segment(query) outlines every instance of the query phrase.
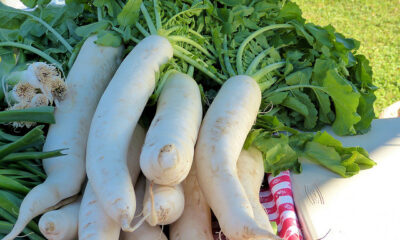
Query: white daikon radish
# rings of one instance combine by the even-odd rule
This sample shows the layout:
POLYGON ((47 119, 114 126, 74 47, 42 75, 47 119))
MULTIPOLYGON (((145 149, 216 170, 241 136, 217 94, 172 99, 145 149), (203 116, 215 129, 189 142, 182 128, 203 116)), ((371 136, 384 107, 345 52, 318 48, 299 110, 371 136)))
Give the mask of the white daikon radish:
POLYGON ((74 240, 78 238, 78 226, 79 210, 81 203, 81 198, 72 203, 64 206, 59 209, 47 212, 40 217, 39 224, 39 228, 42 234, 49 240, 74 240))
POLYGON ((151 183, 147 179, 146 184, 146 190, 143 202, 143 215, 148 223, 152 226, 159 225, 165 225, 170 224, 174 222, 182 215, 184 208, 184 195, 182 185, 180 184, 173 186, 165 186, 151 183))
POLYGON ((237 163, 238 175, 241 183, 246 193, 251 205, 254 214, 254 218, 260 227, 268 230, 272 233, 274 232, 270 223, 269 218, 262 205, 260 202, 260 197, 259 195, 261 186, 265 175, 262 154, 259 150, 251 146, 247 151, 243 149, 240 155, 237 163))
POLYGON ((194 80, 188 75, 176 72, 171 74, 166 81, 162 89, 157 105, 157 110, 155 116, 147 133, 145 143, 143 147, 140 160, 140 164, 142 171, 147 179, 157 184, 173 186, 179 183, 185 179, 192 165, 195 145, 202 118, 202 109, 201 98, 199 88, 194 80))
POLYGON ((134 190, 126 161, 130 139, 145 106, 156 85, 155 76, 161 65, 167 62, 173 55, 172 46, 166 38, 152 35, 144 39, 134 47, 121 64, 100 100, 91 124, 88 142, 86 164, 87 175, 95 193, 108 215, 121 226, 124 231, 132 231, 130 224, 133 219, 136 207, 134 190))
POLYGON ((197 169, 197 175, 200 187, 212 210, 217 218, 223 232, 230 240, 257 239, 271 237, 271 233, 266 229, 258 225, 254 218, 252 207, 244 189, 240 182, 237 172, 237 161, 246 138, 256 118, 261 102, 261 91, 256 81, 250 77, 242 75, 238 75, 227 80, 221 88, 209 108, 203 121, 195 151, 195 162, 197 169))
POLYGON ((143 201, 145 193, 146 184, 146 180, 144 176, 141 176, 137 181, 135 188, 135 193, 137 201, 135 217, 131 225, 135 225, 140 224, 140 225, 135 231, 131 232, 121 232, 120 240, 167 240, 167 238, 159 226, 150 226, 147 222, 139 223, 142 218, 138 217, 142 214, 143 206, 143 201))
POLYGON ((191 169, 188 176, 182 183, 184 191, 185 203, 185 207, 182 216, 175 222, 170 225, 170 235, 169 233, 170 240, 183 240, 187 239, 206 240, 212 240, 213 238, 211 220, 211 213, 210 208, 207 203, 204 197, 198 184, 196 173, 196 165, 194 164, 191 169))

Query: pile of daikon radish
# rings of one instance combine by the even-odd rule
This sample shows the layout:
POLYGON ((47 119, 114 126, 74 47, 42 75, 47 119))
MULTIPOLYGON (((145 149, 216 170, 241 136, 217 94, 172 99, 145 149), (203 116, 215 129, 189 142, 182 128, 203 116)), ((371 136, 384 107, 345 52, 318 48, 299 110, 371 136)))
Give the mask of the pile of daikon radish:
POLYGON ((325 125, 333 125, 334 131, 343 135, 355 134, 368 130, 373 117, 374 88, 368 61, 361 55, 355 55, 356 42, 333 33, 334 29, 318 27, 305 22, 297 5, 290 1, 251 1, 247 7, 238 1, 164 1, 128 1, 95 1, 89 4, 78 1, 66 1, 72 7, 80 5, 86 19, 72 31, 84 40, 75 46, 76 53, 66 62, 74 62, 56 101, 55 124, 50 125, 43 151, 66 149, 63 156, 43 159, 43 166, 48 178, 28 193, 20 207, 18 218, 12 230, 3 240, 11 240, 18 236, 32 219, 40 215, 39 228, 46 238, 55 240, 68 239, 167 239, 166 231, 171 239, 213 239, 211 224, 211 210, 220 224, 222 233, 231 240, 248 239, 281 239, 274 234, 267 215, 259 201, 259 192, 265 171, 274 174, 283 170, 302 171, 298 156, 304 156, 346 178, 375 165, 363 148, 346 148, 326 133, 301 133, 291 127, 313 132, 325 125), (155 113, 149 126, 141 125, 148 107, 157 102, 155 113), (53 211, 54 208, 72 200, 76 201, 53 211), (204 114, 202 100, 210 104, 204 114), (167 231, 162 230, 165 225, 169 226, 167 231))
POLYGON ((66 80, 67 92, 65 99, 58 104, 55 114, 56 123, 50 126, 43 150, 65 149, 66 156, 46 159, 42 162, 48 176, 44 183, 34 188, 26 197, 21 205, 18 219, 13 229, 3 240, 15 239, 29 221, 64 199, 79 193, 87 173, 88 180, 82 199, 56 210, 45 213, 40 219, 39 226, 44 236, 50 239, 132 239, 167 239, 159 226, 170 224, 170 239, 212 239, 210 206, 216 216, 225 235, 230 239, 280 239, 273 234, 267 215, 258 200, 258 194, 264 174, 262 155, 257 149, 242 150, 244 142, 256 118, 261 98, 260 90, 256 82, 247 76, 236 76, 226 81, 202 120, 202 109, 200 91, 195 81, 188 75, 177 72, 170 74, 163 87, 158 100, 156 113, 147 132, 137 123, 155 86, 156 71, 173 56, 173 50, 169 41, 164 37, 152 35, 138 43, 120 64, 123 48, 98 46, 94 43, 96 36, 89 37, 85 42, 66 80))

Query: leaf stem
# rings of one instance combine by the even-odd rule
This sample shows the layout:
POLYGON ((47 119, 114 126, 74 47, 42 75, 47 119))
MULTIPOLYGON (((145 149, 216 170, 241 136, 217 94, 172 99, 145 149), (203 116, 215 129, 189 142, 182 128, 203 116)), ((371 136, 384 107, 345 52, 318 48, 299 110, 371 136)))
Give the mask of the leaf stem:
POLYGON ((153 0, 154 6, 155 15, 156 21, 156 26, 157 30, 158 30, 162 28, 161 19, 160 13, 159 10, 158 0, 153 0))
POLYGON ((174 55, 180 58, 188 63, 192 65, 200 71, 202 72, 211 78, 217 83, 222 85, 223 83, 223 81, 217 77, 214 73, 211 72, 206 68, 200 65, 198 62, 184 54, 182 52, 179 48, 181 47, 175 45, 174 48, 174 55))
POLYGON ((242 56, 245 48, 248 43, 253 39, 259 35, 267 31, 276 29, 289 28, 293 28, 293 26, 288 24, 276 24, 265 27, 264 27, 254 32, 247 37, 241 44, 238 50, 236 58, 236 66, 238 73, 239 74, 243 74, 244 72, 242 60, 242 56))
POLYGON ((146 22, 151 34, 154 35, 158 34, 157 33, 157 30, 152 21, 148 11, 145 6, 143 2, 140 7, 140 8, 142 12, 146 22))
POLYGON ((268 65, 254 73, 252 76, 257 82, 266 74, 272 71, 280 68, 284 66, 285 66, 286 62, 282 61, 283 62, 279 62, 268 65))
POLYGON ((187 74, 188 75, 193 78, 194 70, 194 68, 191 64, 188 69, 187 74))
POLYGON ((312 85, 292 85, 294 86, 290 86, 279 88, 271 92, 266 94, 265 97, 267 97, 274 93, 280 92, 287 91, 300 88, 306 88, 317 89, 322 91, 328 94, 329 95, 328 91, 323 87, 312 85))
POLYGON ((255 57, 247 69, 245 74, 248 75, 254 74, 253 73, 255 69, 264 57, 265 57, 269 54, 272 49, 273 48, 269 48, 264 50, 255 57))
POLYGON ((169 39, 176 42, 184 42, 191 45, 196 48, 202 52, 208 57, 212 59, 214 59, 214 57, 209 53, 207 49, 204 48, 199 44, 193 40, 189 38, 182 36, 175 35, 173 36, 169 36, 168 39, 169 39))
POLYGON ((0 158, 0 162, 8 162, 24 160, 33 159, 44 159, 48 158, 61 156, 66 155, 60 152, 63 150, 57 150, 45 152, 24 152, 12 153, 8 155, 1 159, 0 158))
POLYGON ((97 17, 99 22, 102 21, 103 17, 102 16, 102 11, 100 7, 97 7, 97 17))
POLYGON ((4 47, 2 46, 9 47, 14 47, 23 49, 34 53, 51 63, 55 65, 61 70, 62 70, 62 65, 56 60, 47 54, 40 50, 32 46, 20 43, 12 42, 0 42, 0 47, 4 47))
POLYGON ((225 65, 230 76, 231 77, 237 75, 232 66, 229 60, 228 50, 227 45, 227 37, 225 34, 223 44, 223 48, 225 53, 224 55, 224 59, 225 65))
POLYGON ((146 37, 150 35, 150 33, 145 30, 145 28, 138 22, 136 22, 136 25, 135 25, 138 30, 146 37))

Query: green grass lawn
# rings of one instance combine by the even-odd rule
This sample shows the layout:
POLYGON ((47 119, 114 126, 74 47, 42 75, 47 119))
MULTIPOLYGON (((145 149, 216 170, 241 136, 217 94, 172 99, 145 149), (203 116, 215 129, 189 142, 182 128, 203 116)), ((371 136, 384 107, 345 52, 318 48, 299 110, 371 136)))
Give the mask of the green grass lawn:
POLYGON ((303 17, 309 21, 324 26, 330 24, 334 26, 338 32, 342 33, 347 37, 355 38, 361 42, 361 46, 359 52, 367 56, 370 61, 374 74, 374 82, 380 89, 376 92, 377 100, 375 104, 375 111, 377 115, 385 107, 396 101, 400 101, 400 0, 299 0, 292 0, 300 6, 303 12, 303 17))

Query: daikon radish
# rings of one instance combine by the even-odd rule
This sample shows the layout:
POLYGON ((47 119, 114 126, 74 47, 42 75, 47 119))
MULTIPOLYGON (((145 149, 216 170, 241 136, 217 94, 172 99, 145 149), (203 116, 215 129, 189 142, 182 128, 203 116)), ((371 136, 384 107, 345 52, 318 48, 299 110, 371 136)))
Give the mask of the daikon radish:
MULTIPOLYGON (((114 221, 111 217, 107 215, 105 210, 98 200, 97 196, 93 192, 92 186, 88 184, 82 202, 82 206, 79 215, 79 239, 92 240, 96 240, 100 239, 109 240, 118 239, 119 234, 121 227, 118 223, 114 221)), ((130 140, 127 157, 127 164, 129 173, 130 173, 132 184, 135 184, 139 176, 140 172, 139 161, 140 153, 145 137, 145 130, 139 125, 137 125, 130 140)))
MULTIPOLYGON (((131 232, 121 232, 120 240, 167 240, 167 238, 159 226, 150 226, 147 222, 143 222, 135 231, 131 232)), ((139 223, 141 219, 138 217, 142 214, 143 206, 143 201, 145 193, 146 184, 146 180, 144 176, 141 176, 137 181, 135 188, 135 193, 137 201, 135 217, 131 225, 135 225, 139 223)))
POLYGON ((254 218, 260 227, 268 230, 272 233, 274 232, 270 223, 269 218, 262 205, 260 202, 260 198, 259 194, 262 183, 265 175, 262 155, 260 151, 253 147, 251 147, 247 150, 242 150, 239 157, 237 164, 238 174, 240 181, 246 193, 251 205, 254 214, 254 218))
POLYGON ((68 91, 64 100, 60 102, 55 112, 56 123, 50 126, 43 149, 43 151, 50 151, 58 149, 67 149, 63 152, 67 155, 54 158, 43 159, 43 165, 47 175, 45 182, 37 186, 30 191, 21 204, 19 215, 16 223, 13 229, 3 240, 9 240, 14 239, 24 228, 29 221, 43 212, 48 208, 53 206, 62 200, 78 193, 85 178, 85 156, 87 139, 91 120, 95 111, 98 101, 120 62, 123 48, 106 47, 98 46, 94 42, 97 38, 95 35, 86 40, 81 49, 73 66, 72 67, 66 80, 68 91))
POLYGON ((73 240, 77 239, 78 235, 78 224, 79 210, 81 202, 81 199, 78 200, 61 208, 56 210, 50 211, 41 216, 39 223, 39 228, 42 234, 49 240, 73 240))
POLYGON ((174 222, 182 215, 184 208, 184 195, 182 185, 180 184, 173 186, 165 186, 151 183, 147 179, 146 184, 146 190, 143 202, 143 215, 148 223, 152 226, 159 225, 165 225, 170 224, 174 222))
POLYGON ((198 184, 196 173, 196 165, 194 164, 191 169, 188 176, 182 183, 184 191, 185 203, 185 207, 182 216, 175 222, 170 225, 170 235, 169 233, 170 240, 183 240, 187 239, 206 240, 213 240, 211 221, 211 213, 210 208, 207 203, 204 197, 198 184))
POLYGON ((202 118, 202 111, 201 98, 199 88, 194 80, 188 75, 176 72, 171 74, 166 81, 164 85, 157 104, 157 110, 155 116, 147 133, 145 143, 143 147, 140 160, 140 164, 142 171, 147 179, 157 184, 173 186, 179 183, 185 179, 192 165, 195 145, 202 118))
POLYGON ((79 240, 118 240, 120 232, 120 225, 107 215, 98 200, 89 182, 85 190, 82 200, 81 207, 79 211, 79 240))
POLYGON ((230 240, 242 239, 259 239, 269 237, 275 237, 268 230, 263 228, 258 225, 254 218, 252 207, 244 189, 240 182, 237 172, 237 161, 245 140, 256 118, 261 101, 261 91, 256 81, 250 77, 242 75, 238 75, 227 80, 221 88, 208 110, 202 124, 195 150, 195 162, 197 169, 197 175, 199 184, 206 199, 217 218, 223 232, 230 240))
POLYGON ((133 219, 136 207, 134 190, 126 162, 128 151, 129 141, 146 104, 155 87, 155 75, 161 65, 167 62, 173 56, 173 50, 170 43, 164 37, 152 35, 144 39, 132 50, 121 64, 100 100, 91 124, 88 142, 86 164, 87 175, 95 193, 108 215, 121 226, 124 231, 132 231, 130 224, 133 219))

